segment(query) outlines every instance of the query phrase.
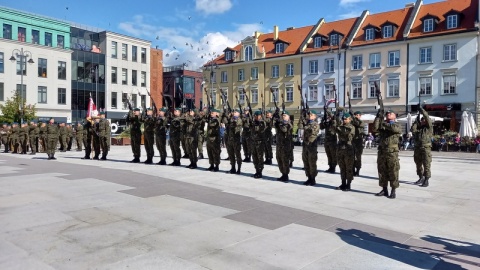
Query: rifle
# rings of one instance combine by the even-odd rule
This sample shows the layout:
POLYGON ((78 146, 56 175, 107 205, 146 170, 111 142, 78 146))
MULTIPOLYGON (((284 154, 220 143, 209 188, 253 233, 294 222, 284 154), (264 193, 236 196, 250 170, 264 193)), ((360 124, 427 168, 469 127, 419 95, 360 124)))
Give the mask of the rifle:
POLYGON ((220 90, 222 95, 222 99, 224 108, 224 111, 228 109, 228 113, 231 113, 232 111, 232 109, 228 101, 228 99, 223 91, 224 90, 220 90))
MULTIPOLYGON (((308 102, 305 102, 305 115, 307 119, 309 113, 310 113, 308 102)), ((307 100, 307 95, 306 93, 304 94, 305 100, 307 100)))
POLYGON ((327 114, 328 110, 326 97, 327 96, 323 95, 323 99, 324 107, 323 105, 324 113, 322 121, 323 122, 325 123, 327 120, 327 114))
POLYGON ((243 89, 244 96, 247 102, 247 105, 249 109, 249 116, 250 120, 254 121, 253 120, 253 114, 251 106, 250 101, 245 91, 245 89, 243 89))
POLYGON ((178 89, 182 97, 182 108, 181 110, 182 114, 185 112, 186 102, 185 98, 181 85, 178 85, 178 89))
POLYGON ((155 116, 157 114, 158 108, 150 93, 150 91, 146 90, 149 97, 150 97, 152 106, 152 108, 155 116))
POLYGON ((285 107, 284 96, 285 95, 281 94, 282 101, 281 108, 282 106, 282 111, 285 111, 285 107))
POLYGON ((352 113, 352 109, 350 95, 350 91, 347 91, 348 103, 349 109, 349 113, 352 113))
POLYGON ((419 97, 418 108, 418 112, 416 120, 418 122, 420 122, 420 118, 421 112, 420 114, 421 102, 421 89, 419 92, 419 97))
POLYGON ((333 90, 335 98, 335 103, 336 115, 338 116, 340 112, 339 111, 339 105, 337 93, 335 84, 334 86, 333 84, 333 90))
POLYGON ((383 115, 384 113, 384 107, 382 95, 377 83, 377 81, 375 81, 374 84, 375 89, 377 97, 377 99, 380 109, 381 114, 383 115))
POLYGON ((242 113, 242 109, 241 104, 240 102, 237 94, 235 94, 235 95, 238 105, 240 112, 241 113, 242 113))
POLYGON ((305 118, 306 114, 305 102, 303 98, 302 91, 302 89, 299 83, 298 85, 298 89, 300 93, 301 105, 301 111, 302 111, 300 115, 301 118, 305 118))
POLYGON ((206 88, 204 88, 204 91, 206 95, 207 103, 207 109, 209 115, 211 111, 211 96, 210 99, 206 88))
POLYGON ((133 111, 133 107, 129 98, 127 94, 126 102, 128 107, 130 111, 133 111))
POLYGON ((263 93, 259 94, 261 95, 262 102, 261 107, 262 114, 265 114, 265 106, 263 93))
MULTIPOLYGON (((276 93, 275 95, 274 91, 272 87, 270 87, 270 90, 272 94, 275 107, 278 112, 279 110, 279 106, 278 108, 276 93)), ((283 98, 283 93, 282 96, 283 98)))

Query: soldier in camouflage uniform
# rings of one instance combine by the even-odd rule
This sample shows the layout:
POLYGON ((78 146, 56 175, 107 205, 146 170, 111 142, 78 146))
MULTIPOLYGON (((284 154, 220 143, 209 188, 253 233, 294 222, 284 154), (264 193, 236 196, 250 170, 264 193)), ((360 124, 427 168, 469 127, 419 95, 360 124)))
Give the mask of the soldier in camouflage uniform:
POLYGON ((3 143, 4 149, 4 153, 7 153, 9 148, 8 143, 8 125, 5 123, 3 123, 1 128, 0 129, 0 147, 3 143))
POLYGON ((199 156, 198 154, 198 159, 202 159, 204 158, 203 151, 203 144, 205 140, 205 127, 207 119, 206 113, 204 109, 199 112, 199 116, 200 120, 198 126, 197 142, 198 146, 198 150, 199 156))
POLYGON ((264 120, 263 121, 263 116, 261 111, 257 111, 254 113, 254 117, 253 121, 249 121, 251 133, 251 139, 252 147, 251 145, 253 161, 256 172, 253 176, 255 178, 263 178, 262 173, 264 165, 265 137, 266 124, 264 120))
POLYGON ((355 135, 352 142, 353 147, 354 151, 355 160, 354 163, 354 176, 359 176, 359 173, 362 166, 362 157, 364 146, 363 148, 364 130, 364 124, 362 120, 361 119, 361 115, 362 115, 360 111, 355 111, 351 123, 355 128, 355 135))
POLYGON ((245 158, 242 162, 251 162, 251 150, 252 152, 251 145, 251 140, 250 119, 249 112, 248 108, 244 108, 244 113, 242 118, 243 124, 243 128, 241 138, 242 136, 242 146, 245 158))
POLYGON ((100 122, 100 118, 98 117, 97 116, 94 120, 93 130, 93 134, 92 138, 94 154, 93 160, 98 160, 101 158, 99 157, 101 150, 100 141, 99 128, 100 122))
POLYGON ((106 160, 107 158, 108 153, 110 149, 111 132, 111 128, 110 123, 106 118, 105 120, 105 113, 104 111, 99 113, 100 119, 97 132, 98 132, 101 151, 102 151, 102 155, 101 160, 106 160))
POLYGON ((212 109, 209 117, 207 123, 207 130, 206 145, 209 162, 210 166, 207 170, 216 172, 219 171, 221 148, 220 146, 221 142, 220 131, 220 127, 219 110, 215 109, 212 109))
POLYGON ((25 154, 27 153, 28 139, 28 135, 29 129, 28 124, 24 122, 25 123, 22 123, 20 128, 19 131, 19 143, 21 147, 21 154, 25 154))
POLYGON ((190 160, 190 164, 185 167, 192 169, 197 169, 197 147, 198 149, 197 141, 198 123, 200 122, 200 118, 195 115, 195 111, 191 108, 186 114, 184 118, 185 129, 185 133, 184 135, 185 139, 186 153, 190 160))
POLYGON ((172 153, 173 162, 168 165, 175 166, 181 166, 181 161, 180 163, 181 155, 181 151, 180 147, 181 139, 182 119, 180 115, 181 113, 181 109, 179 108, 175 108, 173 116, 169 117, 170 130, 169 133, 169 142, 172 153))
POLYGON ((59 126, 58 133, 59 133, 60 151, 61 152, 66 152, 67 146, 66 140, 67 136, 67 132, 66 127, 64 122, 61 122, 59 126))
POLYGON ((85 155, 82 159, 90 160, 90 157, 92 149, 92 139, 94 131, 93 128, 94 123, 90 117, 87 117, 83 128, 83 141, 85 149, 85 155))
POLYGON ((379 178, 379 184, 383 190, 376 194, 376 196, 385 196, 395 200, 396 196, 396 190, 399 186, 399 173, 400 165, 398 157, 399 145, 398 147, 399 138, 401 135, 401 128, 400 124, 395 122, 396 116, 393 111, 386 111, 386 121, 383 120, 384 116, 383 112, 379 110, 373 124, 373 132, 378 134, 379 140, 377 162, 377 166, 379 178), (391 193, 388 193, 388 184, 390 181, 391 193))
POLYGON ((67 151, 71 151, 71 149, 73 142, 73 130, 71 124, 67 124, 66 126, 66 130, 67 146, 67 151))
POLYGON ((432 159, 431 150, 431 141, 433 134, 433 126, 427 112, 419 105, 420 112, 422 115, 421 120, 419 115, 416 120, 411 127, 411 131, 413 135, 414 139, 414 161, 416 165, 416 171, 419 179, 414 183, 423 187, 429 187, 429 179, 431 176, 431 163, 432 159))
POLYGON ((147 164, 153 164, 154 150, 155 128, 155 126, 156 118, 152 109, 153 108, 147 108, 143 115, 142 116, 142 121, 144 125, 144 145, 147 157, 147 158, 144 163, 147 164))
POLYGON ((287 182, 289 181, 289 177, 291 158, 291 153, 293 144, 292 139, 293 127, 290 120, 290 117, 287 111, 282 111, 281 120, 278 112, 276 112, 273 119, 274 125, 276 129, 276 157, 279 169, 282 174, 281 178, 277 178, 278 181, 287 182))
POLYGON ((222 123, 224 123, 229 132, 225 135, 228 136, 226 146, 231 167, 231 171, 226 172, 232 174, 240 174, 241 172, 242 159, 241 156, 241 140, 242 124, 242 120, 240 116, 240 110, 236 108, 231 115, 222 114, 222 123), (237 164, 237 168, 235 167, 237 164))
POLYGON ((324 145, 329 167, 330 168, 325 171, 331 173, 335 173, 337 162, 336 158, 337 142, 336 128, 334 116, 329 112, 327 112, 327 121, 322 121, 320 125, 320 130, 325 130, 325 134, 324 145))
POLYGON ((316 111, 312 110, 308 114, 308 119, 303 119, 303 117, 300 117, 298 125, 298 128, 302 128, 304 131, 304 137, 302 153, 302 158, 307 179, 304 185, 314 186, 316 183, 315 178, 317 174, 317 158, 318 160, 317 138, 320 128, 316 120, 317 116, 316 111))
POLYGON ((182 120, 180 137, 181 141, 181 147, 183 151, 184 155, 183 154, 182 158, 187 158, 188 160, 189 156, 188 153, 186 149, 186 145, 185 136, 186 132, 185 117, 187 114, 188 113, 183 113, 181 116, 181 122, 182 120))
POLYGON ((155 138, 157 150, 159 151, 160 157, 160 161, 156 164, 162 165, 166 165, 166 159, 167 155, 166 146, 166 134, 168 126, 168 120, 165 116, 166 111, 167 113, 167 108, 160 108, 158 114, 155 124, 155 138))
POLYGON ((265 117, 266 128, 265 131, 265 160, 264 164, 268 165, 272 165, 273 154, 272 145, 272 129, 274 125, 272 117, 272 113, 271 111, 267 111, 265 117))
POLYGON ((35 155, 37 150, 38 137, 39 129, 37 125, 34 121, 31 121, 29 127, 29 131, 28 133, 30 144, 31 155, 35 155))
POLYGON ((142 136, 141 127, 141 118, 140 111, 139 107, 129 111, 127 118, 127 122, 130 126, 131 149, 133 153, 134 159, 130 161, 133 163, 138 163, 140 162, 141 150, 141 134, 142 136))
POLYGON ((40 122, 39 133, 39 145, 41 146, 43 154, 47 152, 47 143, 46 138, 47 124, 44 122, 40 122))
POLYGON ((46 132, 47 150, 48 160, 55 160, 56 158, 54 157, 59 137, 59 130, 58 125, 54 123, 54 119, 52 117, 49 121, 48 125, 46 127, 46 132))
POLYGON ((76 142, 77 146, 77 150, 75 151, 82 151, 83 137, 83 127, 82 123, 78 122, 77 125, 75 135, 76 142))
POLYGON ((11 144, 13 149, 12 154, 17 154, 18 152, 18 148, 20 144, 19 141, 19 136, 20 128, 18 125, 18 123, 14 122, 12 125, 11 134, 10 136, 11 140, 11 144))
POLYGON ((355 127, 351 124, 352 118, 349 112, 343 115, 343 124, 338 118, 336 126, 336 132, 338 136, 337 153, 337 161, 340 169, 341 181, 341 185, 335 189, 339 190, 346 191, 351 191, 351 183, 354 177, 352 168, 353 168, 355 159, 354 152, 354 147, 352 144, 355 134, 355 127))

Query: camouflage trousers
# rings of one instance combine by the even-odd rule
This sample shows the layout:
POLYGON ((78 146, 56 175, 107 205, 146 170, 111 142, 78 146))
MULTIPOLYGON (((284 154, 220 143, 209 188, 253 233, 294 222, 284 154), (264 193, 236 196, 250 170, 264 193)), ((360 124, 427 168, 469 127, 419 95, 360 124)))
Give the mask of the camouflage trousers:
POLYGON ((100 139, 100 146, 102 153, 102 157, 106 157, 110 149, 110 137, 105 136, 101 136, 100 139))
POLYGON ((186 145, 185 137, 182 133, 181 138, 181 147, 183 151, 184 154, 187 154, 186 145))
POLYGON ((205 140, 205 136, 200 130, 199 133, 197 136, 197 141, 198 153, 203 155, 203 145, 205 140))
POLYGON ((304 141, 302 153, 302 158, 304 165, 305 173, 307 177, 311 177, 315 178, 316 177, 318 173, 317 168, 317 163, 318 155, 317 144, 313 143, 314 144, 307 145, 304 141))
POLYGON ((172 157, 174 161, 180 160, 181 158, 181 151, 180 147, 181 139, 178 135, 178 137, 174 137, 170 136, 170 138, 169 142, 172 153, 172 157))
POLYGON ((242 146, 245 157, 250 157, 251 155, 251 150, 252 152, 251 145, 251 139, 249 135, 242 135, 242 146))
POLYGON ((416 165, 416 171, 418 176, 420 177, 424 176, 426 178, 430 178, 431 176, 431 164, 432 158, 431 151, 431 147, 415 147, 414 152, 414 161, 416 165))
POLYGON ((395 188, 399 188, 399 173, 400 165, 398 157, 398 150, 388 150, 384 150, 378 151, 377 163, 377 167, 379 178, 379 186, 383 187, 387 187, 390 182, 390 187, 395 188))
POLYGON ((341 179, 342 181, 346 180, 350 181, 353 180, 353 171, 352 169, 354 165, 354 150, 353 146, 341 146, 337 151, 337 160, 340 170, 341 179))
POLYGON ((5 148, 5 152, 7 152, 9 149, 8 139, 7 136, 5 136, 1 138, 1 144, 3 144, 5 148))
POLYGON ((26 151, 28 143, 28 137, 26 136, 20 136, 19 139, 19 144, 21 148, 22 153, 26 153, 26 151))
POLYGON ((62 150, 67 150, 67 141, 66 143, 67 136, 65 135, 61 135, 59 136, 60 148, 62 150))
POLYGON ((354 155, 355 157, 353 167, 359 169, 362 167, 362 162, 363 146, 362 142, 355 142, 353 143, 354 155))
POLYGON ((154 132, 153 130, 149 131, 144 131, 144 146, 147 157, 147 159, 153 159, 154 155, 154 146, 155 140, 154 142, 155 137, 154 132))
POLYGON ((242 164, 241 149, 241 142, 240 138, 229 138, 226 146, 229 159, 232 166, 236 164, 240 165, 242 164))
POLYGON ((209 137, 211 138, 207 138, 206 142, 207 154, 208 154, 209 164, 218 165, 220 164, 220 162, 221 146, 220 148, 221 141, 220 137, 209 137))
POLYGON ((195 163, 198 161, 197 150, 198 145, 197 144, 197 138, 195 137, 185 137, 186 150, 186 154, 190 155, 189 156, 189 159, 191 163, 195 163))
POLYGON ((83 136, 77 136, 76 139, 77 150, 82 151, 83 140, 83 136))
POLYGON ((254 166, 256 170, 263 170, 264 166, 264 158, 265 142, 262 140, 259 140, 255 141, 251 141, 252 145, 251 152, 252 157, 254 166))
POLYGON ((93 148, 95 155, 94 157, 97 158, 99 157, 101 149, 100 138, 98 135, 94 134, 93 137, 93 148))
POLYGON ((265 149, 265 159, 273 159, 272 141, 272 134, 266 134, 265 149))
POLYGON ((86 158, 90 158, 90 156, 92 149, 92 136, 90 135, 88 135, 83 137, 83 142, 85 149, 85 156, 86 158))
POLYGON ((292 148, 293 144, 287 144, 285 145, 281 144, 277 144, 276 147, 276 157, 279 169, 282 174, 289 174, 290 170, 290 166, 289 165, 292 160, 292 148))
POLYGON ((165 160, 167 156, 166 145, 166 135, 156 135, 155 137, 156 143, 156 147, 159 152, 161 160, 165 160))
POLYGON ((324 146, 325 146, 325 150, 327 157, 329 167, 335 167, 337 164, 337 157, 336 153, 337 149, 337 145, 336 142, 326 142, 324 146))
POLYGON ((47 138, 46 141, 47 145, 46 149, 46 153, 50 156, 50 155, 54 155, 57 147, 58 139, 59 138, 47 138))
POLYGON ((37 149, 38 137, 36 137, 32 136, 31 138, 30 136, 30 147, 31 153, 36 153, 37 151, 37 149))
POLYGON ((140 158, 141 154, 141 131, 131 131, 131 136, 130 134, 131 140, 131 147, 134 158, 140 158))

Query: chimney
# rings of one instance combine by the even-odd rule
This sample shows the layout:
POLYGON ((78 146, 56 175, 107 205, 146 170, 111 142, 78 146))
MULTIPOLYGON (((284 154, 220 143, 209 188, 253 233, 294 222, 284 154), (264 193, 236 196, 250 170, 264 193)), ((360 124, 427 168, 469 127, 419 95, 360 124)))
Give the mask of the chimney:
POLYGON ((258 39, 261 33, 259 31, 255 31, 254 36, 257 40, 258 39))
POLYGON ((279 37, 279 30, 278 26, 275 25, 274 28, 273 32, 274 36, 274 40, 277 40, 279 37))

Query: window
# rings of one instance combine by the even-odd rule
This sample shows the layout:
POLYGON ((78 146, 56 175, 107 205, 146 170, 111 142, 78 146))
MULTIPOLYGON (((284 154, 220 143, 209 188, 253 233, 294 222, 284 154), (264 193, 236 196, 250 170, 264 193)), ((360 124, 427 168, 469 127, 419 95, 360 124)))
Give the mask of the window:
POLYGON ((273 65, 271 68, 271 78, 278 78, 279 76, 279 66, 277 65, 273 65))
POLYGON ((113 58, 117 58, 117 42, 113 41, 111 43, 111 51, 112 49, 111 56, 113 58))
POLYGON ((330 37, 330 46, 337 46, 339 44, 338 35, 339 34, 331 34, 330 37))
POLYGON ((365 31, 365 40, 367 41, 374 40, 375 35, 374 33, 374 29, 372 28, 367 28, 365 31))
POLYGON ((25 42, 26 40, 26 28, 22 27, 18 27, 18 41, 25 42))
POLYGON ((116 84, 117 82, 117 67, 111 67, 111 83, 114 84, 112 83, 116 84))
POLYGON ((132 101, 132 105, 135 109, 137 106, 137 94, 132 94, 132 98, 131 103, 132 101))
POLYGON ((128 45, 126 44, 122 44, 122 60, 128 60, 128 45))
POLYGON ((132 46, 132 60, 133 62, 137 62, 137 46, 132 46))
POLYGON ((27 97, 26 92, 27 88, 26 90, 26 86, 24 83, 23 87, 19 84, 17 84, 16 87, 16 92, 19 93, 21 90, 20 96, 21 98, 25 99, 27 97), (22 87, 23 89, 23 91, 21 91, 22 87))
POLYGON ((38 103, 47 103, 47 88, 44 86, 38 86, 38 103))
POLYGON ((244 50, 244 61, 252 61, 253 59, 253 51, 252 46, 246 46, 244 50))
POLYGON ((58 48, 62 48, 63 50, 64 46, 64 36, 62 35, 57 35, 57 46, 58 48))
MULTIPOLYGON (((244 89, 238 89, 238 95, 239 101, 238 99, 239 104, 244 104, 245 102, 245 94, 244 89)), ((258 98, 257 96, 257 101, 258 99, 258 98)), ((257 94, 258 95, 258 91, 257 94)))
POLYGON ((363 59, 362 55, 354 55, 352 58, 352 70, 361 70, 362 68, 363 63, 363 59))
POLYGON ((258 78, 258 67, 252 67, 251 70, 251 79, 253 80, 257 80, 258 78))
POLYGON ((58 79, 61 79, 66 80, 66 62, 60 61, 58 61, 58 79))
POLYGON ((334 72, 334 58, 329 58, 331 59, 325 59, 325 73, 330 73, 334 72))
POLYGON ((351 95, 352 99, 361 99, 362 97, 362 82, 360 81, 353 81, 352 84, 352 91, 351 95))
POLYGON ((315 37, 314 40, 314 48, 320 48, 322 45, 322 38, 320 37, 315 37))
POLYGON ((238 81, 244 81, 244 69, 239 69, 238 72, 238 81))
POLYGON ((137 70, 132 70, 132 85, 135 86, 137 85, 137 70))
POLYGON ((146 108, 146 95, 140 95, 141 101, 141 107, 146 108))
POLYGON ((116 109, 117 107, 117 92, 111 92, 111 107, 112 109, 116 109))
POLYGON ((457 28, 458 26, 458 15, 451 15, 447 16, 447 29, 457 28))
POLYGON ((286 99, 284 100, 287 102, 293 102, 294 93, 293 90, 293 86, 289 85, 291 86, 286 86, 285 95, 286 99))
POLYGON ((251 91, 251 103, 258 103, 258 88, 252 88, 251 91))
POLYGON ((426 47, 424 48, 420 48, 420 57, 419 61, 421 64, 424 63, 431 63, 432 61, 431 56, 432 52, 432 48, 430 47, 426 47))
POLYGON ((147 53, 146 48, 141 48, 141 61, 142 63, 146 63, 147 53))
POLYGON ((388 66, 391 67, 396 66, 400 66, 400 51, 390 51, 388 54, 388 66))
POLYGON ((4 83, 2 82, 0 82, 0 101, 4 101, 4 83))
POLYGON ((128 107, 128 94, 126 93, 122 93, 122 110, 126 110, 128 107))
POLYGON ((324 86, 324 91, 326 101, 327 100, 336 98, 335 97, 334 84, 325 84, 324 86))
POLYGON ((369 85, 368 98, 377 98, 377 92, 375 86, 376 83, 380 91, 380 85, 379 80, 372 79, 369 81, 369 85))
POLYGON ((275 47, 276 53, 283 53, 284 51, 285 44, 281 42, 277 43, 276 42, 275 47))
POLYGON ((294 64, 292 63, 290 63, 286 65, 286 76, 294 76, 294 64))
POLYGON ((141 73, 141 87, 146 87, 146 73, 147 72, 143 71, 141 73))
POLYGON ((63 105, 67 104, 66 103, 66 88, 58 88, 58 104, 63 105))
POLYGON ((211 74, 211 81, 212 83, 216 83, 216 73, 217 72, 213 71, 209 74, 211 74))
POLYGON ((443 78, 443 94, 456 94, 456 75, 444 75, 443 78))
POLYGON ((32 30, 32 43, 35 44, 39 44, 40 42, 40 34, 38 30, 32 30))
POLYGON ((383 27, 383 38, 391 38, 393 35, 393 29, 392 25, 387 25, 383 27))
POLYGON ((434 19, 432 18, 428 18, 430 19, 425 19, 423 23, 423 31, 426 32, 432 32, 434 29, 434 19))
POLYGON ((372 68, 380 68, 380 64, 381 58, 380 60, 381 56, 380 53, 373 53, 371 54, 370 55, 370 62, 369 67, 372 68))
POLYGON ((3 38, 6 39, 12 39, 12 26, 8 24, 3 24, 3 38))
POLYGON ((39 58, 38 61, 38 77, 41 77, 46 78, 47 76, 47 59, 39 58))
POLYGON ((278 87, 275 86, 275 87, 270 88, 272 89, 271 94, 271 102, 273 102, 275 97, 275 100, 279 100, 279 91, 278 87))
POLYGON ((221 81, 222 83, 227 82, 228 82, 228 76, 227 71, 222 71, 221 74, 221 81))
POLYGON ((309 62, 309 74, 318 74, 318 60, 312 60, 310 61, 309 62))
POLYGON ((128 84, 128 80, 127 69, 123 68, 122 69, 122 83, 123 85, 127 85, 128 84))
POLYGON ((456 45, 457 44, 447 44, 449 45, 444 45, 443 51, 444 51, 443 57, 443 61, 455 61, 457 56, 456 45))
POLYGON ((420 94, 423 95, 431 95, 432 93, 432 78, 430 77, 421 77, 420 80, 420 94))
POLYGON ((216 105, 217 101, 216 94, 216 90, 212 90, 214 91, 211 91, 211 98, 212 104, 211 104, 214 108, 216 105))
POLYGON ((45 46, 53 47, 52 46, 52 33, 45 32, 45 46))
POLYGON ((4 53, 2 52, 0 52, 0 73, 4 73, 4 53))
POLYGON ((317 85, 309 85, 308 101, 318 101, 318 89, 317 85))
POLYGON ((395 79, 388 79, 387 84, 388 82, 388 88, 387 97, 399 97, 399 84, 400 82, 398 78, 393 78, 395 79))
POLYGON ((23 68, 21 64, 20 56, 19 56, 15 59, 17 59, 16 69, 16 73, 17 75, 21 75, 23 70, 23 75, 27 76, 26 64, 24 60, 23 64, 23 68))
POLYGON ((232 58, 232 52, 230 51, 226 51, 225 54, 225 59, 226 61, 230 61, 232 58))

